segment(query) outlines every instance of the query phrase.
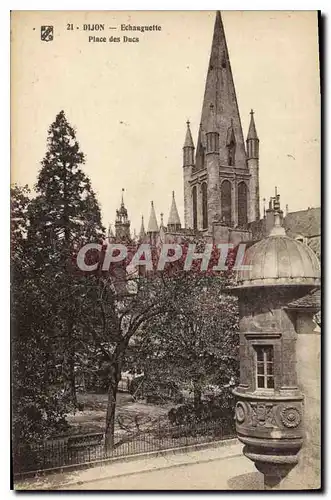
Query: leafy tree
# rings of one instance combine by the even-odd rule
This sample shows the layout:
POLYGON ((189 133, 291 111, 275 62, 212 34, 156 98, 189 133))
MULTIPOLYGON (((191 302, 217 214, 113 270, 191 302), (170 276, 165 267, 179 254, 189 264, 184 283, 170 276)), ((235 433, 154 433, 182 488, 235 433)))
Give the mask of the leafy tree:
POLYGON ((194 404, 197 411, 199 407, 202 395, 208 385, 217 385, 228 390, 223 391, 223 397, 231 399, 230 386, 237 380, 239 365, 239 355, 238 316, 236 298, 224 294, 225 288, 231 283, 226 275, 211 275, 207 273, 187 272, 176 278, 176 304, 164 315, 153 319, 145 328, 143 335, 137 337, 135 345, 137 351, 135 363, 140 358, 139 367, 143 370, 146 376, 145 386, 158 387, 161 383, 178 387, 189 387, 194 396, 194 404))
MULTIPOLYGON (((225 275, 205 273, 196 268, 191 272, 182 271, 182 261, 169 266, 162 272, 149 272, 128 274, 125 267, 117 266, 117 271, 122 269, 122 273, 101 274, 98 289, 90 290, 93 295, 89 300, 95 304, 94 315, 87 317, 96 328, 89 328, 91 339, 87 345, 94 343, 96 356, 103 359, 104 374, 108 370, 109 385, 105 435, 107 450, 114 446, 114 429, 116 405, 116 396, 122 370, 127 368, 132 360, 135 365, 139 362, 136 350, 130 344, 142 345, 140 358, 144 371, 154 375, 164 382, 174 383, 193 382, 196 402, 200 401, 202 391, 206 384, 216 380, 221 384, 225 384, 235 376, 238 368, 237 329, 237 311, 234 299, 223 296, 221 292, 229 283, 229 278, 225 275), (223 306, 227 309, 225 314, 223 306)), ((156 263, 158 250, 156 247, 152 253, 152 260, 156 263)), ((129 255, 125 265, 131 261, 129 255)), ((132 247, 132 254, 136 250, 132 247)))
POLYGON ((89 289, 89 300, 94 303, 94 310, 93 314, 82 311, 83 319, 90 337, 87 343, 90 347, 90 362, 95 365, 102 360, 103 377, 107 378, 108 384, 108 400, 105 427, 105 446, 107 451, 112 449, 114 445, 114 434, 116 403, 116 399, 121 373, 125 365, 125 360, 130 340, 147 324, 155 317, 163 314, 172 296, 171 286, 167 286, 164 280, 157 276, 147 278, 134 275, 124 276, 124 286, 111 276, 100 276, 98 287, 89 289))

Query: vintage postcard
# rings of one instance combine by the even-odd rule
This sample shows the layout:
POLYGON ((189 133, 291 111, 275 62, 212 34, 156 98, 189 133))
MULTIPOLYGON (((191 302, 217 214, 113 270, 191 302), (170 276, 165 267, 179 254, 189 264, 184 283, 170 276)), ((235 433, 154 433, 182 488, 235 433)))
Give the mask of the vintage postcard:
POLYGON ((169 491, 316 490, 321 488, 320 414, 321 260, 321 201, 320 197, 321 113, 318 11, 13 11, 11 15, 11 278, 12 459, 13 487, 18 490, 164 490, 169 491))

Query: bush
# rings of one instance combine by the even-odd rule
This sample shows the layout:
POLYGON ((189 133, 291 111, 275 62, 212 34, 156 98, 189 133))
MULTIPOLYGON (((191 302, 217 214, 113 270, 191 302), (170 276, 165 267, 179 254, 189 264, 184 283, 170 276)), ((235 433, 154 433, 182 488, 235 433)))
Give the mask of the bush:
POLYGON ((214 398, 213 400, 200 402, 201 403, 197 406, 191 403, 182 405, 176 408, 172 408, 168 413, 168 417, 170 422, 175 425, 188 425, 201 422, 220 421, 227 425, 233 425, 234 415, 235 397, 228 393, 226 398, 222 397, 214 398))
POLYGON ((130 394, 134 396, 139 399, 143 398, 144 396, 144 380, 145 378, 143 374, 132 379, 129 383, 128 389, 130 394))

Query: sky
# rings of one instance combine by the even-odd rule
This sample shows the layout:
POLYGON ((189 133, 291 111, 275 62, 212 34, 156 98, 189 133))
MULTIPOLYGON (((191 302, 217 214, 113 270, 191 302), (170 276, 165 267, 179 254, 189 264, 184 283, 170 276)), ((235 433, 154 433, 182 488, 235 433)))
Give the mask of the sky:
MULTIPOLYGON (((159 223, 161 211, 167 223, 173 189, 183 223, 182 148, 185 136, 186 120, 190 119, 193 138, 196 143, 214 24, 215 13, 207 11, 142 11, 136 12, 94 11, 17 11, 12 14, 11 47, 11 181, 34 186, 46 149, 47 130, 58 112, 63 109, 69 122, 75 127, 78 141, 86 157, 85 172, 90 178, 101 207, 104 225, 113 224, 123 189, 132 229, 139 231, 142 213, 147 227, 151 201, 153 199, 159 223), (139 37, 139 43, 89 42, 89 36, 124 36, 139 37), (121 25, 160 25, 162 30, 139 33, 119 30, 121 25), (39 40, 41 25, 54 25, 54 40, 47 42, 39 40), (84 24, 105 24, 105 32, 84 31, 84 24), (66 28, 73 23, 73 31, 66 28)), ((289 212, 320 205, 320 105, 317 17, 315 11, 226 11, 222 14, 244 135, 247 135, 251 107, 255 112, 255 122, 260 141, 260 197, 268 200, 277 185, 283 210, 288 203, 289 212)))

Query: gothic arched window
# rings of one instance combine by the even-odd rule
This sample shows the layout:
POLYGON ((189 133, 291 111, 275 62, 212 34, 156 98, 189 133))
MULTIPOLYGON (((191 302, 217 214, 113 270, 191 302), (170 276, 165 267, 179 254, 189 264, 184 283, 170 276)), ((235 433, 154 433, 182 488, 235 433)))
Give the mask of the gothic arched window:
POLYGON ((193 227, 196 231, 197 227, 197 188, 195 185, 192 190, 193 211, 193 227))
POLYGON ((247 187, 245 182, 240 182, 238 185, 238 223, 239 227, 245 227, 247 224, 248 220, 247 216, 247 212, 248 192, 247 187))
POLYGON ((202 215, 203 229, 207 229, 208 227, 208 216, 207 197, 207 185, 204 181, 201 186, 202 200, 202 215))
POLYGON ((221 185, 221 220, 228 225, 231 225, 232 217, 232 208, 231 191, 232 189, 231 182, 227 180, 224 180, 221 185))

